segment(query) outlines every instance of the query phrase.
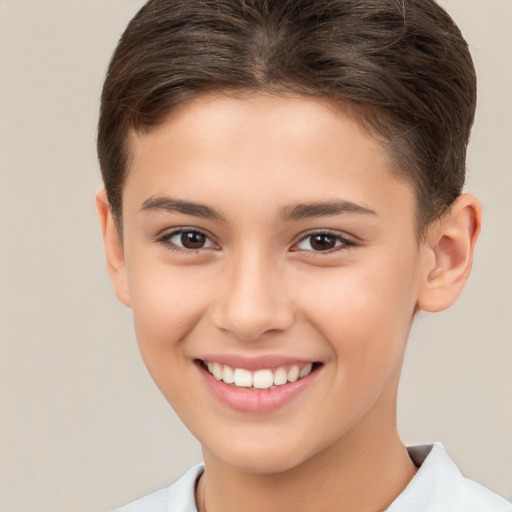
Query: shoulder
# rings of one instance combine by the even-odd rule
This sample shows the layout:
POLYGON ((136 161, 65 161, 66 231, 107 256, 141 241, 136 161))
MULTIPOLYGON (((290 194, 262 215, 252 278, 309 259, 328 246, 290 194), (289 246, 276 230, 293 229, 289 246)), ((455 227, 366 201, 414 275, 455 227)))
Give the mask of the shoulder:
POLYGON ((421 510, 423 512, 512 512, 512 504, 488 489, 475 482, 464 477, 446 452, 442 444, 438 443, 433 445, 413 447, 409 448, 409 453, 414 462, 420 466, 416 475, 406 488, 387 510, 386 512, 409 512, 421 510))
POLYGON ((190 469, 176 481, 169 486, 154 492, 115 510, 114 512, 197 512, 194 498, 195 486, 197 479, 201 474, 203 470, 203 465, 197 465, 190 469))

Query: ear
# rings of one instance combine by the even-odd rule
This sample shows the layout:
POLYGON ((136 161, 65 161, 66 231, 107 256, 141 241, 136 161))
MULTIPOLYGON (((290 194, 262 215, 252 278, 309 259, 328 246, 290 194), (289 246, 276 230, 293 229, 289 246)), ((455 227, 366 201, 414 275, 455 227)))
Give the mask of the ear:
POLYGON ((481 204, 473 195, 463 194, 457 198, 451 206, 450 210, 438 223, 434 223, 429 230, 426 251, 424 274, 417 305, 418 309, 431 312, 442 311, 451 306, 459 296, 469 276, 473 260, 473 256, 476 243, 481 227, 481 204))
POLYGON ((98 212, 104 243, 106 255, 107 268, 115 289, 116 295, 121 302, 126 306, 131 307, 131 302, 129 292, 126 266, 121 238, 111 213, 105 189, 101 188, 96 195, 96 207, 98 212))

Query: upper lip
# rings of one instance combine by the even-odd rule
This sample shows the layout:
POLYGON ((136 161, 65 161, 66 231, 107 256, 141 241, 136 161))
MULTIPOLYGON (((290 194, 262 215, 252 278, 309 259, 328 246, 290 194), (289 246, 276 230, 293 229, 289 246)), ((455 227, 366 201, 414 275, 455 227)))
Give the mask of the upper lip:
POLYGON ((301 366, 310 363, 318 362, 317 360, 293 357, 284 355, 270 355, 248 356, 244 356, 233 354, 212 354, 202 356, 196 359, 203 362, 212 363, 217 363, 228 366, 232 368, 242 368, 251 371, 255 371, 265 369, 276 369, 282 367, 297 365, 301 366))

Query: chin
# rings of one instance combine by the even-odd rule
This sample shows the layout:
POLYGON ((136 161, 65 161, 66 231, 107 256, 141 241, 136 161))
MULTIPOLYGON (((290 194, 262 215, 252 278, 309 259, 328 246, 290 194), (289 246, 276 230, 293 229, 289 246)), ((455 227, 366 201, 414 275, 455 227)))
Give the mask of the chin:
POLYGON ((262 475, 276 474, 286 472, 298 466, 303 461, 299 458, 295 457, 287 457, 284 455, 279 455, 267 453, 261 453, 256 455, 244 455, 234 456, 225 462, 234 469, 241 472, 262 475))
POLYGON ((232 443, 228 446, 218 447, 215 451, 205 450, 205 457, 208 452, 212 454, 214 458, 220 461, 224 464, 240 472, 263 475, 281 473, 289 471, 297 467, 310 458, 310 456, 303 446, 300 450, 292 444, 283 443, 282 438, 276 443, 256 443, 244 440, 240 444, 232 443))

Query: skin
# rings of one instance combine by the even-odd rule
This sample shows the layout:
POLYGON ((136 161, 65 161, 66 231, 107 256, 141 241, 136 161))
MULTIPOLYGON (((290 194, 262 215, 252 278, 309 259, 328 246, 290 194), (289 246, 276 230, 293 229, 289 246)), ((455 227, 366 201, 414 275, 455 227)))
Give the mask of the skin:
POLYGON ((459 197, 443 220, 432 225, 424 242, 417 239, 415 227, 415 198, 410 186, 391 172, 392 165, 381 144, 326 100, 257 94, 238 98, 219 95, 202 96, 180 106, 154 131, 131 138, 131 161, 123 196, 123 244, 112 219, 104 191, 98 193, 97 204, 105 241, 108 267, 119 299, 132 309, 141 354, 155 382, 203 447, 205 471, 197 490, 198 508, 209 512, 242 510, 345 511, 383 511, 411 480, 416 470, 399 438, 396 425, 396 393, 409 330, 416 310, 438 311, 450 306, 457 298, 468 276, 481 218, 479 202, 469 194, 459 197), (239 412, 218 401, 204 384, 196 361, 209 353, 243 357, 277 355, 320 363, 304 391, 277 410, 265 413, 239 412), (340 211, 307 216, 289 215, 297 205, 325 202, 344 202, 340 211), (183 241, 176 228, 189 228, 209 235, 199 249, 175 248, 183 241), (319 251, 310 235, 328 230, 335 247, 319 251), (217 214, 198 209, 177 212, 169 198, 207 206, 217 214))

